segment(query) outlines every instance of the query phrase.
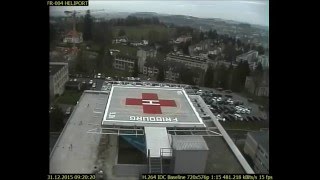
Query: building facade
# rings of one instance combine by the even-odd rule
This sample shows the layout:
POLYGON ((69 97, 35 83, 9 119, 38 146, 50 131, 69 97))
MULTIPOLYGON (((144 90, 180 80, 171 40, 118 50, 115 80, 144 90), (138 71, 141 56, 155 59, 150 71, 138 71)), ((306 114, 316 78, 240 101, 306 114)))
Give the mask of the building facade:
POLYGON ((208 66, 207 63, 207 59, 196 57, 183 55, 175 53, 170 53, 166 56, 166 60, 168 61, 172 61, 179 62, 187 66, 187 67, 194 68, 200 68, 206 71, 208 66))
POLYGON ((82 43, 83 41, 82 33, 78 32, 74 30, 73 30, 69 32, 68 32, 63 41, 65 43, 74 43, 79 44, 77 43, 82 43))
POLYGON ((255 84, 254 82, 254 78, 250 76, 247 76, 246 79, 245 84, 245 88, 251 93, 257 96, 260 96, 269 97, 269 77, 268 73, 265 72, 263 75, 263 77, 259 83, 255 84))
POLYGON ((263 68, 264 69, 268 69, 269 67, 269 57, 265 55, 262 55, 258 57, 258 63, 262 63, 261 64, 263 68))
POLYGON ((159 69, 155 67, 148 67, 144 66, 143 69, 143 74, 149 76, 150 77, 154 77, 158 75, 159 71, 159 69))
POLYGON ((240 55, 236 57, 236 62, 239 63, 241 61, 247 61, 249 65, 250 69, 254 69, 255 65, 256 62, 257 64, 258 58, 258 51, 252 50, 248 52, 240 55))
POLYGON ((157 50, 155 48, 149 47, 142 47, 137 51, 138 63, 139 72, 142 73, 144 72, 144 66, 146 62, 147 57, 154 58, 157 56, 157 50))
POLYGON ((248 132, 244 148, 244 152, 252 159, 253 163, 253 168, 256 173, 269 173, 269 133, 268 129, 263 131, 255 132, 248 132))
POLYGON ((68 64, 69 63, 55 62, 50 62, 49 70, 50 76, 49 75, 50 83, 50 97, 54 97, 56 95, 60 95, 64 93, 65 87, 66 81, 67 83, 69 79, 68 64))
POLYGON ((113 64, 113 67, 118 70, 128 70, 129 72, 133 72, 134 64, 136 60, 137 59, 127 57, 119 56, 115 56, 113 64))

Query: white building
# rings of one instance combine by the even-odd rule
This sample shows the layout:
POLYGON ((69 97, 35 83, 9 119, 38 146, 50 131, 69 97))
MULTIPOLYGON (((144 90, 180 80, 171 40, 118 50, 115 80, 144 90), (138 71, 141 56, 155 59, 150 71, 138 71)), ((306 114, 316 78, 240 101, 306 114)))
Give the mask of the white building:
POLYGON ((144 66, 143 69, 143 74, 148 76, 151 77, 157 76, 159 72, 159 69, 155 67, 148 67, 144 66))
POLYGON ((178 37, 176 41, 174 42, 178 44, 181 43, 186 43, 187 41, 191 41, 192 39, 192 37, 190 36, 182 36, 178 37))
POLYGON ((56 95, 60 95, 64 93, 66 81, 67 83, 69 79, 68 72, 68 63, 58 62, 50 62, 49 71, 50 75, 49 80, 50 78, 50 97, 52 97, 56 95))
POLYGON ((269 57, 265 55, 262 55, 258 57, 258 62, 256 63, 259 63, 260 62, 263 68, 264 69, 268 69, 269 67, 269 57))
POLYGON ((200 68, 206 71, 207 67, 208 67, 207 63, 207 59, 203 58, 196 57, 183 55, 175 53, 170 53, 166 56, 166 60, 168 61, 172 61, 179 62, 187 66, 187 67, 194 68, 200 68))
POLYGON ((140 47, 138 51, 137 50, 138 64, 139 72, 142 73, 143 73, 144 69, 144 66, 146 62, 147 57, 154 58, 157 56, 157 50, 151 47, 140 47))
POLYGON ((259 83, 255 84, 254 81, 253 77, 249 76, 246 77, 245 88, 251 93, 257 95, 255 96, 260 96, 269 97, 269 77, 268 73, 264 73, 263 77, 259 83))
POLYGON ((258 51, 252 50, 248 52, 240 55, 236 57, 236 62, 245 61, 246 61, 250 64, 256 62, 256 61, 258 57, 258 51))
POLYGON ((257 173, 263 173, 268 174, 269 172, 269 130, 265 130, 267 131, 251 132, 247 133, 247 138, 245 142, 244 151, 253 161, 253 168, 256 174, 257 173))
POLYGON ((124 43, 124 44, 128 42, 128 38, 125 36, 121 36, 117 38, 112 41, 113 44, 117 44, 124 43))
POLYGON ((83 41, 82 33, 72 30, 73 31, 69 31, 63 40, 64 43, 74 43, 79 44, 77 43, 82 43, 83 41))
POLYGON ((119 56, 115 56, 114 60, 113 65, 114 68, 120 70, 128 70, 129 72, 133 72, 134 64, 136 60, 132 58, 125 57, 119 56))

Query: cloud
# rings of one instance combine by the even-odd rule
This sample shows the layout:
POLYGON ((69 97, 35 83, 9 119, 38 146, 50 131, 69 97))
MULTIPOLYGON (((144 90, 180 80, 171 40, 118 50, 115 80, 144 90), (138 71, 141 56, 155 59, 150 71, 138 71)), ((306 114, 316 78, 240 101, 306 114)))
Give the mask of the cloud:
POLYGON ((263 5, 267 5, 268 1, 264 0, 259 0, 261 1, 237 1, 240 3, 248 4, 263 5))

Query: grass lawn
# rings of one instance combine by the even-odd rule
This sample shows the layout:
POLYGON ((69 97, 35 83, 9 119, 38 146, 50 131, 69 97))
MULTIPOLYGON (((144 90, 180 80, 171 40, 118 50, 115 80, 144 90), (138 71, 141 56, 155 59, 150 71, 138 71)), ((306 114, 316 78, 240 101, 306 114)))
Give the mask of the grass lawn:
POLYGON ((79 100, 82 94, 82 92, 75 91, 69 90, 65 90, 63 94, 58 98, 57 103, 64 104, 76 105, 78 100, 79 100))
POLYGON ((165 27, 160 25, 143 25, 139 26, 117 26, 113 27, 113 37, 117 37, 119 32, 121 28, 122 29, 124 30, 127 36, 130 40, 141 40, 142 36, 144 39, 148 38, 148 33, 152 30, 159 32, 159 36, 161 37, 165 36, 169 36, 174 33, 174 29, 165 27))

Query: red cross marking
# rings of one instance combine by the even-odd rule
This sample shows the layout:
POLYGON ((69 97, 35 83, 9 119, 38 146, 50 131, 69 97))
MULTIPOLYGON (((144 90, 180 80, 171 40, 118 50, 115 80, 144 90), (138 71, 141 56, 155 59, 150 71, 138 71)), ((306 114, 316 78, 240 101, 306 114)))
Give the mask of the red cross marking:
POLYGON ((150 114, 162 114, 161 107, 162 106, 172 107, 176 107, 176 104, 174 100, 166 100, 158 99, 158 95, 154 93, 142 93, 142 99, 128 98, 126 98, 126 105, 142 105, 143 107, 143 113, 150 114))

